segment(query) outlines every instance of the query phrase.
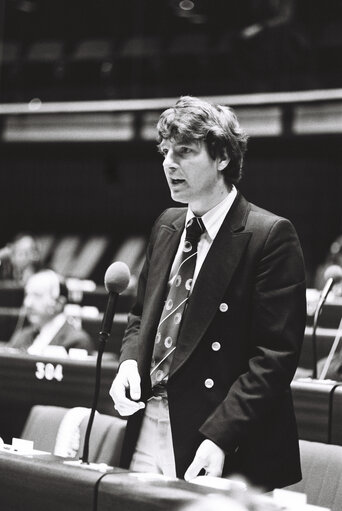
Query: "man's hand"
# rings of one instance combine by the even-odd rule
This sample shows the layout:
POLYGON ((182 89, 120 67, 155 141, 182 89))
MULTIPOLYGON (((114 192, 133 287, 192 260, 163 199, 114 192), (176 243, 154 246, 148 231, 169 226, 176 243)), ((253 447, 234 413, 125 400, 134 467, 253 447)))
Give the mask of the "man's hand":
POLYGON ((220 477, 222 474, 225 456, 224 451, 213 442, 207 439, 202 442, 198 448, 194 459, 188 468, 184 476, 185 480, 189 481, 197 476, 201 470, 201 469, 205 469, 206 473, 205 475, 217 477, 220 477))
POLYGON ((137 362, 134 360, 126 360, 120 365, 119 370, 113 382, 109 393, 114 402, 114 408, 118 411, 121 416, 128 416, 133 414, 145 407, 145 404, 139 400, 141 396, 140 377, 137 366, 137 362), (129 389, 130 400, 126 395, 126 389, 129 389))

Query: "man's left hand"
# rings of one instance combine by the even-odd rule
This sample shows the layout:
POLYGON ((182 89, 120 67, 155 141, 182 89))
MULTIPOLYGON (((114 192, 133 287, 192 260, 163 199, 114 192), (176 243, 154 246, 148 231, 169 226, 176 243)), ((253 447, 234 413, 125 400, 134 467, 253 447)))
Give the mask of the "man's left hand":
POLYGON ((217 477, 221 477, 223 469, 225 454, 223 450, 210 440, 206 438, 200 445, 192 462, 188 468, 184 476, 185 480, 189 481, 197 476, 203 468, 205 471, 205 475, 217 477))

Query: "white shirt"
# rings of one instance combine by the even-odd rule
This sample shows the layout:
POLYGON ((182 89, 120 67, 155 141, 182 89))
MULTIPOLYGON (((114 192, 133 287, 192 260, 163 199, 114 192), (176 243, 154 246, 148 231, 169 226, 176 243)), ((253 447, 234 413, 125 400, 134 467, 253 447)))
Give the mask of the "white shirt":
POLYGON ((58 332, 64 324, 66 320, 65 315, 61 313, 56 316, 50 321, 43 326, 31 345, 27 350, 29 354, 37 355, 41 355, 45 347, 49 345, 58 332))
MULTIPOLYGON (((232 189, 224 199, 201 217, 206 230, 202 235, 198 243, 196 264, 190 292, 191 292, 195 283, 203 263, 216 236, 237 195, 237 190, 233 184, 232 189)), ((171 285, 172 281, 175 277, 176 272, 181 260, 186 233, 186 229, 184 228, 171 270, 170 275, 169 285, 171 285)), ((189 220, 195 216, 189 206, 185 221, 185 227, 189 220)))

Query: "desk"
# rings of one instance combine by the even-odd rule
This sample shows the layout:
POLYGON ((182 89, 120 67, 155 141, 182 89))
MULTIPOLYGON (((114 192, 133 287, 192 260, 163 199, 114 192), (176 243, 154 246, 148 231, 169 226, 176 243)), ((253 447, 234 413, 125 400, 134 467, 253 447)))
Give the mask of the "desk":
POLYGON ((0 452, 1 511, 93 511, 95 499, 97 502, 96 511, 131 511, 178 510, 183 503, 198 502, 201 497, 210 493, 229 495, 228 490, 203 487, 175 479, 169 479, 149 474, 134 474, 123 469, 115 468, 107 474, 64 464, 62 459, 51 455, 24 456, 0 452), (95 490, 98 483, 98 491, 95 490))
POLYGON ((299 438, 318 442, 331 443, 332 425, 332 406, 334 398, 334 394, 341 384, 336 382, 331 382, 327 380, 326 382, 318 381, 304 381, 296 380, 291 383, 291 387, 298 429, 299 438))
MULTIPOLYGON (((49 454, 43 455, 24 456, 2 452, 0 453, 1 511, 93 511, 95 499, 97 502, 96 511, 129 511, 178 510, 183 503, 198 502, 200 498, 208 494, 229 495, 229 490, 210 488, 189 483, 176 479, 170 479, 151 474, 136 474, 120 468, 112 468, 108 474, 63 463, 63 459, 49 454)), ((228 489, 230 483, 226 481, 228 489)))
MULTIPOLYGON (((26 456, 11 454, 0 451, 1 511, 94 511, 162 511, 175 511, 180 509, 186 504, 195 504, 195 510, 208 494, 212 495, 231 496, 230 482, 221 480, 226 486, 221 489, 196 485, 181 480, 165 478, 150 474, 137 474, 118 468, 113 468, 108 474, 64 464, 62 459, 51 455, 40 455, 26 456)), ((255 501, 261 497, 267 510, 272 501, 271 497, 264 496, 260 497, 254 496, 255 501)), ((306 506, 302 509, 315 510, 315 506, 306 506)), ((288 507, 281 507, 284 511, 288 507)))
MULTIPOLYGON (((11 442, 12 436, 20 436, 24 424, 30 408, 36 404, 46 404, 69 407, 78 406, 91 407, 94 389, 96 357, 89 357, 85 360, 78 361, 67 358, 36 357, 12 350, 0 349, 0 379, 1 383, 0 390, 0 434, 6 442, 11 442)), ((101 387, 97 411, 111 415, 115 414, 112 401, 108 393, 117 369, 118 361, 112 356, 104 357, 102 366, 101 387)))
POLYGON ((331 415, 331 444, 342 445, 342 383, 334 391, 333 403, 331 415))
MULTIPOLYGON (((90 407, 92 402, 94 387, 96 357, 90 357, 86 360, 80 361, 47 357, 38 357, 7 350, 0 350, 0 434, 6 442, 11 442, 12 436, 20 436, 27 416, 32 406, 36 404, 46 404, 69 407, 78 406, 90 407)), ((329 443, 331 439, 331 406, 334 390, 340 387, 334 409, 334 417, 338 417, 336 421, 342 420, 342 387, 340 383, 305 382, 296 380, 292 382, 291 386, 300 439, 329 443)), ((111 415, 116 415, 111 398, 108 393, 117 370, 118 363, 116 358, 105 353, 102 366, 101 385, 98 407, 98 411, 111 415)), ((342 445, 342 434, 334 433, 334 442, 342 445)))
POLYGON ((0 471, 1 489, 0 506, 2 511, 92 511, 95 487, 102 474, 91 470, 82 470, 78 467, 67 466, 63 464, 63 459, 50 455, 35 455, 34 457, 24 456, 0 452, 0 471))

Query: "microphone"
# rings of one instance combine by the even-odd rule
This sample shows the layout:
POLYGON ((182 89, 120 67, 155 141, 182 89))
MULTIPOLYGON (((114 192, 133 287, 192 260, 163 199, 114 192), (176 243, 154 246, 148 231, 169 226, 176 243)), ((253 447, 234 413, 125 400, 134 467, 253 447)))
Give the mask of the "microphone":
POLYGON ((128 286, 130 279, 130 271, 127 265, 122 262, 113 262, 108 268, 105 274, 104 280, 105 288, 109 294, 108 297, 106 309, 104 313, 101 329, 99 333, 100 338, 108 339, 111 331, 118 295, 122 293, 128 286))
POLYGON ((317 306, 315 310, 313 322, 312 343, 313 367, 313 371, 312 378, 315 379, 317 378, 317 351, 316 332, 318 324, 318 320, 324 304, 333 285, 341 280, 342 280, 342 268, 337 265, 331 265, 325 270, 324 274, 324 278, 326 282, 321 293, 317 306))
POLYGON ((96 411, 100 388, 101 376, 101 363, 106 341, 110 334, 113 322, 118 295, 122 293, 128 286, 130 279, 130 272, 128 266, 122 262, 113 262, 108 268, 105 274, 104 280, 105 288, 109 294, 106 309, 103 318, 99 336, 100 345, 99 346, 96 365, 95 384, 93 400, 92 406, 85 435, 82 458, 82 463, 89 465, 89 445, 90 435, 96 411))

